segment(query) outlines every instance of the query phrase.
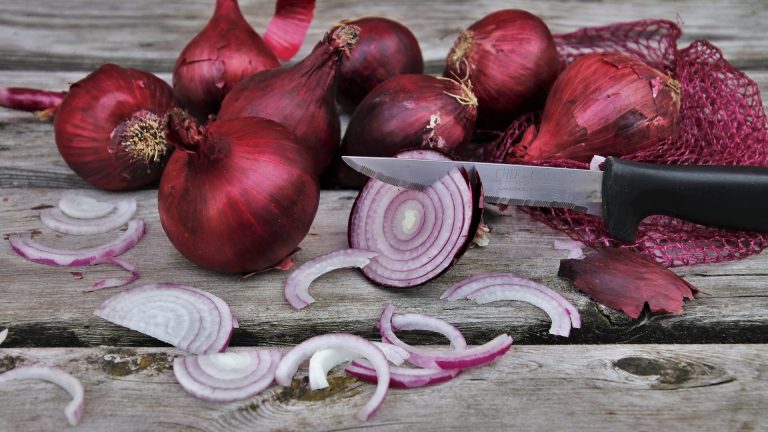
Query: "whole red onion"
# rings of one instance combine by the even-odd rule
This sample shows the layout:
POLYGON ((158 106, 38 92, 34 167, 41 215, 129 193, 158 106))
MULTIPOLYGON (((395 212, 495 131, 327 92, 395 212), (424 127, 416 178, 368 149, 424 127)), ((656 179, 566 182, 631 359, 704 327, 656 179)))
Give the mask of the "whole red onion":
POLYGON ((240 10, 237 0, 216 0, 216 7, 213 15, 203 30, 190 41, 178 57, 173 72, 173 83, 174 93, 182 106, 201 119, 217 112, 223 98, 237 83, 259 71, 279 67, 279 62, 272 51, 245 19, 240 10))
MULTIPOLYGON (((525 153, 524 160, 565 159, 587 162, 595 155, 608 156, 622 156, 647 148, 665 140, 676 137, 678 132, 680 101, 679 83, 667 75, 651 67, 634 57, 613 53, 597 53, 585 55, 576 60, 562 72, 553 86, 545 106, 538 135, 530 142, 521 142, 520 147, 525 153)), ((530 139, 534 134, 527 134, 530 139)))
MULTIPOLYGON (((389 157, 404 149, 427 145, 449 152, 459 151, 470 139, 475 129, 477 114, 477 102, 470 86, 454 80, 426 75, 408 74, 394 76, 378 86, 365 97, 352 116, 342 143, 341 154, 355 156, 380 156, 389 157)), ((335 173, 337 184, 348 187, 362 187, 367 178, 348 167, 341 161, 337 161, 335 173)))
POLYGON ((507 126, 517 114, 538 110, 560 69, 560 61, 554 40, 546 24, 537 16, 522 10, 502 10, 493 13, 472 24, 468 29, 460 34, 447 58, 444 77, 468 77, 471 81, 478 100, 480 121, 491 126, 507 126))
POLYGON ((54 125, 56 144, 63 159, 78 175, 95 187, 107 190, 126 190, 142 188, 158 180, 171 151, 167 144, 165 121, 168 112, 176 107, 170 86, 152 74, 136 69, 124 68, 111 64, 105 64, 81 80, 72 85, 66 95, 55 109, 54 125))
POLYGON ((370 91, 385 80, 393 76, 403 74, 421 74, 424 68, 424 64, 421 51, 418 42, 412 32, 404 25, 396 21, 381 17, 367 17, 343 22, 347 25, 354 25, 360 28, 360 36, 355 48, 348 58, 340 66, 337 96, 337 100, 345 111, 351 112, 370 91))
POLYGON ((201 128, 190 118, 177 111, 171 115, 170 131, 181 148, 172 155, 160 184, 158 202, 161 224, 169 239, 180 253, 198 265, 221 273, 252 272, 270 268, 291 254, 306 235, 317 211, 319 200, 318 180, 311 174, 313 156, 298 143, 294 134, 278 123, 260 118, 221 119, 201 128))
POLYGON ((295 133, 300 142, 313 154, 314 167, 313 172, 319 174, 325 170, 331 161, 340 141, 340 122, 334 99, 334 86, 339 62, 354 47, 358 37, 359 29, 354 26, 341 25, 330 31, 305 59, 288 69, 278 69, 261 72, 241 82, 228 94, 222 103, 218 118, 225 119, 244 117, 261 117, 273 120, 285 126, 295 133))

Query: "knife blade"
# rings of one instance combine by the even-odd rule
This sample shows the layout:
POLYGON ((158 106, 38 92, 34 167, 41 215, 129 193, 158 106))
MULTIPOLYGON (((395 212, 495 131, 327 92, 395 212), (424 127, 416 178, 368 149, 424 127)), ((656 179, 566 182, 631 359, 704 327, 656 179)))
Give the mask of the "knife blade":
POLYGON ((630 162, 611 157, 606 159, 603 171, 475 162, 420 160, 400 158, 343 156, 343 160, 352 168, 369 177, 400 187, 412 189, 425 189, 454 168, 462 167, 468 171, 477 171, 483 184, 486 202, 501 204, 564 208, 592 214, 603 218, 608 232, 618 240, 631 241, 635 239, 637 226, 646 217, 652 215, 669 215, 704 225, 752 231, 768 232, 768 168, 736 166, 670 166, 630 162))

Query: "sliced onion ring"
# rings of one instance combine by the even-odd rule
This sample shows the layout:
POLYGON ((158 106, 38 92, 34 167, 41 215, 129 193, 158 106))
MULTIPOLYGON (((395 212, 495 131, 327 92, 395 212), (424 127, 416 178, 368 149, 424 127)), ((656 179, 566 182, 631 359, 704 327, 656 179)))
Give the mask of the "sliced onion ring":
POLYGON ((184 356, 174 359, 173 367, 174 375, 181 386, 189 393, 195 397, 203 400, 215 402, 229 402, 242 400, 255 396, 270 386, 274 380, 274 374, 281 357, 279 349, 265 349, 218 353, 195 356, 184 356))
POLYGON ((133 216, 137 209, 137 204, 135 198, 128 198, 117 202, 115 212, 101 218, 85 220, 69 217, 60 208, 49 208, 41 211, 40 217, 43 224, 53 230, 64 234, 79 235, 92 235, 110 232, 127 223, 133 216))
POLYGON ((205 354, 224 351, 227 347, 233 331, 234 318, 228 305, 218 297, 200 289, 177 284, 158 283, 125 290, 105 301, 93 314, 111 322, 148 335, 186 351, 197 354, 205 354))
POLYGON ((1 344, 6 340, 9 330, 7 328, 1 331, 0 332, 0 344, 1 344))
MULTIPOLYGON (((476 275, 466 279, 451 287, 441 295, 441 299, 446 299, 450 301, 466 298, 487 302, 506 299, 515 294, 502 294, 501 291, 515 291, 533 297, 539 298, 542 304, 554 300, 561 307, 552 314, 557 315, 563 314, 567 316, 573 328, 581 328, 581 319, 577 308, 560 294, 546 286, 510 273, 490 273, 476 275), (482 290, 493 289, 492 293, 487 296, 483 295, 482 290), (504 286, 507 288, 495 288, 498 286, 504 286)), ((549 331, 554 334, 560 334, 553 331, 555 325, 553 317, 553 325, 549 331)), ((547 312, 552 317, 553 315, 547 312)))
POLYGON ((64 411, 69 424, 73 426, 77 425, 84 411, 84 391, 82 385, 78 379, 66 372, 56 367, 38 366, 21 366, 0 374, 0 384, 10 381, 17 380, 25 380, 30 379, 47 381, 56 384, 65 390, 72 396, 72 400, 66 407, 64 411))
MULTIPOLYGON (((399 188, 376 180, 369 180, 358 196, 351 212, 348 230, 350 247, 378 252, 378 256, 361 271, 368 279, 380 285, 398 288, 419 286, 435 278, 450 268, 468 248, 480 222, 482 211, 482 189, 477 172, 470 177, 463 169, 454 169, 431 186, 420 191, 399 188)), ((436 150, 401 151, 397 158, 447 160, 446 156, 436 150)))
POLYGON ((95 199, 79 193, 70 192, 63 194, 58 203, 58 208, 67 216, 78 219, 96 219, 104 217, 113 211, 116 207, 114 203, 99 201, 95 199))
POLYGON ((294 375, 302 362, 310 357, 317 351, 330 348, 338 348, 358 353, 370 361, 376 372, 378 379, 376 391, 372 397, 358 413, 358 418, 365 421, 372 417, 378 409, 386 396, 390 379, 390 369, 387 360, 382 351, 370 342, 356 335, 340 333, 332 333, 313 337, 306 340, 289 351, 280 362, 275 374, 276 382, 283 386, 290 386, 294 375))
MULTIPOLYGON (((359 353, 343 349, 334 348, 330 348, 315 352, 310 359, 308 370, 309 384, 311 390, 319 390, 330 386, 327 379, 327 375, 330 370, 339 364, 352 361, 361 357, 359 353)), ((389 362, 399 366, 409 357, 409 353, 403 349, 394 345, 374 341, 372 343, 380 349, 389 362)), ((371 372, 375 375, 375 371, 371 372)))
POLYGON ((127 285, 137 280, 141 274, 137 267, 133 265, 121 258, 113 257, 104 261, 104 263, 110 263, 121 267, 132 274, 126 277, 104 279, 97 281, 85 290, 88 292, 109 288, 127 285))
POLYGON ((323 255, 317 257, 305 263, 293 271, 286 280, 284 288, 285 297, 288 302, 294 309, 299 310, 316 301, 309 293, 309 286, 315 279, 328 272, 342 268, 355 267, 362 268, 369 264, 373 258, 377 256, 377 253, 365 250, 353 249, 343 249, 323 255))
POLYGON ((14 234, 9 237, 10 244, 16 253, 36 263, 59 266, 81 266, 97 264, 111 258, 121 255, 137 244, 144 234, 146 226, 142 219, 129 221, 127 230, 116 239, 103 245, 87 249, 75 250, 55 249, 37 243, 27 234, 14 234))
POLYGON ((457 350, 465 349, 467 346, 466 340, 460 330, 451 324, 444 320, 423 314, 406 313, 404 314, 392 314, 392 324, 393 330, 400 331, 418 330, 434 332, 444 335, 449 341, 451 346, 457 350))
MULTIPOLYGON (((394 388, 415 388, 433 385, 448 381, 456 377, 461 373, 460 369, 449 370, 418 368, 390 367, 391 375, 390 386, 394 388)), ((374 370, 369 363, 364 360, 355 360, 344 370, 347 374, 369 383, 377 383, 377 378, 374 370)))

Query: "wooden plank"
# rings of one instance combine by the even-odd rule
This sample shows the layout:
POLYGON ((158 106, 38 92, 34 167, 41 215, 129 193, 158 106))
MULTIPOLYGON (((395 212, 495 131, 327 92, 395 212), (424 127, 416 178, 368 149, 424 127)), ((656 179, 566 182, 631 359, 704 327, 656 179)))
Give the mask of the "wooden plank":
MULTIPOLYGON (((371 395, 374 387, 343 375, 340 366, 331 373, 329 389, 310 393, 304 371, 298 374, 291 387, 275 386, 249 400, 224 404, 207 403, 188 396, 176 382, 171 370, 172 359, 180 352, 167 349, 119 349, 103 347, 90 349, 0 349, 0 373, 14 365, 43 364, 60 366, 79 378, 85 387, 86 406, 78 431, 190 430, 211 431, 292 430, 343 430, 369 428, 380 430, 476 430, 480 431, 529 430, 605 431, 627 430, 724 431, 755 431, 768 429, 768 421, 764 412, 768 399, 766 345, 648 345, 620 346, 603 345, 597 346, 514 346, 510 352, 491 366, 467 371, 451 382, 423 389, 391 390, 378 414, 365 424, 353 416, 371 395)), ((65 392, 49 383, 9 382, 0 387, 0 428, 7 430, 60 430, 66 425, 62 410, 69 399, 65 392)))
MULTIPOLYGON (((447 0, 438 4, 400 0, 384 2, 373 1, 333 0, 318 3, 315 18, 298 58, 303 57, 330 26, 341 19, 360 16, 381 15, 400 20, 414 30, 428 62, 443 59, 459 30, 492 11, 512 7, 526 9, 542 17, 554 32, 567 32, 581 27, 650 18, 658 18, 684 22, 685 42, 705 38, 717 43, 737 66, 748 69, 765 68, 768 61, 768 39, 763 29, 768 16, 768 9, 761 0, 743 1, 718 0, 704 5, 696 0, 668 2, 663 0, 580 2, 564 0, 519 0, 513 4, 499 0, 447 0)), ((206 23, 213 9, 213 0, 177 0, 160 2, 140 0, 130 2, 90 0, 68 2, 65 7, 52 7, 46 0, 5 0, 0 25, 0 69, 90 70, 107 61, 158 71, 169 71, 181 49, 206 23)), ((274 8, 274 0, 241 0, 243 12, 257 31, 263 32, 274 8)))
MULTIPOLYGON (((157 213, 155 190, 121 194, 139 199, 139 215, 148 222, 148 235, 124 256, 144 273, 138 283, 173 281, 206 289, 226 300, 240 319, 241 328, 235 333, 234 345, 250 345, 296 343, 312 335, 334 331, 344 331, 374 337, 376 319, 385 305, 393 302, 400 310, 433 314, 453 322, 475 343, 481 343, 507 331, 521 343, 603 343, 624 342, 681 343, 768 342, 768 297, 764 288, 768 279, 766 254, 735 262, 676 270, 707 294, 686 305, 686 313, 678 316, 644 315, 636 321, 594 303, 556 275, 559 261, 568 253, 552 249, 553 240, 565 236, 531 220, 525 215, 487 219, 494 229, 491 246, 470 250, 451 271, 424 287, 410 290, 389 290, 375 287, 354 270, 343 270, 321 277, 311 288, 318 302, 299 312, 292 311, 283 298, 282 286, 286 273, 268 272, 240 282, 236 275, 221 275, 198 268, 178 254, 162 232, 157 213), (445 302, 438 298, 450 285, 479 272, 509 271, 540 281, 563 293, 582 311, 585 325, 568 339, 548 335, 549 321, 543 312, 526 304, 509 301, 481 306, 468 302, 445 302)), ((82 291, 99 278, 120 276, 123 271, 111 266, 68 269, 39 265, 20 258, 6 245, 0 244, 0 280, 4 281, 0 328, 11 327, 8 346, 157 346, 156 340, 111 324, 92 315, 92 310, 118 290, 106 290, 87 294, 82 291), (75 279, 69 271, 82 271, 84 279, 75 279)), ((108 234, 93 237, 59 236, 44 227, 38 220, 40 206, 56 204, 61 190, 31 189, 0 189, 0 225, 3 235, 21 231, 40 230, 34 238, 45 244, 74 248, 94 245, 113 237, 108 234)), ((324 192, 316 220, 297 257, 297 262, 346 246, 346 223, 355 192, 324 192)), ((424 343, 436 343, 434 338, 422 335, 414 339, 424 343)), ((118 195, 88 191, 105 199, 118 195)))

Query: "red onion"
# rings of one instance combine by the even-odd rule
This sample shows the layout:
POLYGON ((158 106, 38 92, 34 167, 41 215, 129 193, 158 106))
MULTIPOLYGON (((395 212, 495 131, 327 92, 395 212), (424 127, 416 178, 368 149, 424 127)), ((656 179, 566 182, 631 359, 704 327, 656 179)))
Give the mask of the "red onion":
POLYGON ((38 366, 20 366, 0 374, 0 384, 16 380, 41 380, 50 382, 55 384, 67 391, 71 395, 72 400, 66 407, 64 411, 69 424, 73 426, 77 425, 84 411, 84 391, 82 385, 78 379, 66 372, 56 367, 38 366))
MULTIPOLYGON (((391 374, 390 383, 390 387, 397 388, 417 388, 442 383, 450 380, 456 377, 461 373, 460 369, 447 370, 437 369, 390 367, 391 374)), ((356 360, 344 370, 348 375, 353 376, 363 381, 375 384, 377 383, 377 377, 374 370, 366 360, 356 360)))
POLYGON ((57 205, 63 214, 71 218, 80 219, 98 219, 106 216, 115 209, 116 204, 111 202, 103 202, 81 194, 72 192, 68 192, 63 194, 57 205))
MULTIPOLYGON (((446 152, 458 152, 468 143, 475 129, 477 114, 477 102, 470 84, 448 79, 425 75, 409 74, 392 77, 377 87, 366 96, 352 115, 342 143, 341 154, 351 156, 375 156, 390 157, 403 150, 429 144, 431 137, 438 137, 433 146, 446 152)), ((344 186, 359 188, 368 179, 337 160, 336 173, 337 182, 344 186)))
POLYGON ((342 22, 345 24, 358 26, 361 30, 360 37, 353 52, 340 66, 337 96, 337 100, 345 111, 351 112, 372 89, 392 76, 404 74, 421 74, 424 68, 424 64, 420 47, 413 33, 404 25, 396 21, 382 17, 366 17, 342 22))
POLYGON ((211 402, 229 402, 242 400, 255 396, 270 386, 274 381, 274 374, 281 357, 279 349, 265 349, 219 353, 194 356, 182 356, 174 359, 173 367, 174 375, 181 386, 194 397, 211 402))
POLYGON ((299 145, 291 132, 273 121, 257 118, 218 120, 201 129, 191 119, 176 111, 171 117, 171 129, 185 150, 174 153, 160 184, 158 202, 161 223, 169 239, 180 253, 198 265, 222 273, 248 273, 272 267, 291 255, 306 235, 314 218, 319 202, 319 185, 312 173, 312 155, 299 145))
POLYGON ((268 25, 264 35, 264 40, 271 49, 280 60, 285 61, 289 60, 298 52, 300 48, 313 17, 315 4, 315 0, 277 0, 276 3, 275 13, 268 25))
POLYGON ((273 120, 285 126, 296 134, 300 143, 311 152, 314 165, 314 172, 318 174, 324 171, 330 163, 339 144, 340 136, 340 122, 334 98, 334 85, 340 60, 355 46, 359 31, 358 27, 341 25, 331 30, 306 58, 291 68, 266 71, 259 73, 240 83, 229 93, 222 103, 218 119, 230 119, 242 117, 261 117, 273 120))
POLYGON ((0 91, 0 106, 17 110, 43 113, 39 117, 46 119, 53 115, 53 114, 64 98, 68 93, 64 92, 46 91, 37 89, 25 88, 2 88, 0 91))
POLYGON ((308 291, 309 285, 317 278, 326 273, 340 268, 355 267, 362 268, 369 264, 372 258, 378 255, 377 253, 363 250, 349 249, 344 249, 317 257, 307 262, 292 272, 286 280, 284 288, 285 297, 288 302, 294 309, 299 310, 307 306, 315 301, 308 291))
POLYGON ((230 308, 223 300, 203 290, 178 284, 158 283, 143 286, 123 291, 107 300, 94 311, 95 315, 108 321, 151 336, 191 353, 204 354, 224 351, 227 347, 233 331, 234 321, 230 308))
POLYGON ((444 77, 468 77, 472 82, 479 105, 481 122, 487 120, 490 125, 506 127, 518 114, 533 111, 539 108, 560 69, 560 61, 554 40, 545 23, 535 15, 522 10, 502 10, 493 13, 472 24, 468 29, 460 34, 447 58, 444 77))
POLYGON ((105 233, 115 230, 129 221, 135 213, 137 208, 137 204, 135 198, 129 198, 120 200, 116 203, 114 212, 98 219, 80 219, 69 217, 59 208, 55 207, 42 210, 40 215, 42 223, 54 231, 66 234, 79 235, 91 235, 105 233))
MULTIPOLYGON (((378 256, 362 269, 363 274, 370 280, 380 285, 397 288, 417 286, 428 282, 449 269, 467 249, 477 229, 482 211, 481 187, 477 175, 470 179, 464 171, 454 170, 424 191, 399 188, 376 180, 369 181, 358 196, 351 212, 348 231, 350 247, 377 252, 378 256)), ((397 157, 420 159, 447 159, 444 155, 432 150, 417 150, 400 153, 397 157)))
POLYGON ((192 39, 182 51, 177 60, 173 70, 173 84, 174 94, 181 104, 192 113, 202 119, 217 112, 223 98, 237 83, 259 71, 279 67, 279 62, 272 51, 245 19, 240 10, 237 0, 216 0, 216 7, 213 15, 203 30, 192 39))
POLYGON ((358 418, 365 421, 371 418, 376 412, 386 396, 390 379, 389 365, 382 351, 370 342, 358 336, 350 334, 337 333, 316 336, 306 340, 289 351, 280 362, 275 373, 276 382, 283 386, 290 386, 294 375, 303 361, 309 358, 317 351, 332 348, 337 348, 358 353, 370 361, 377 374, 377 387, 373 396, 369 401, 358 413, 358 418))
POLYGON ((130 284, 137 280, 141 275, 137 267, 124 260, 121 258, 113 257, 102 262, 113 264, 121 267, 132 274, 130 276, 118 278, 111 278, 100 280, 91 285, 86 291, 87 292, 95 291, 107 288, 118 287, 130 284))
POLYGON ((615 53, 594 53, 578 58, 562 72, 553 86, 545 106, 538 134, 532 142, 525 140, 519 144, 525 153, 524 160, 567 159, 583 162, 590 162, 594 155, 609 156, 622 156, 636 152, 677 136, 679 119, 680 97, 679 83, 667 75, 647 65, 637 58, 615 53))

